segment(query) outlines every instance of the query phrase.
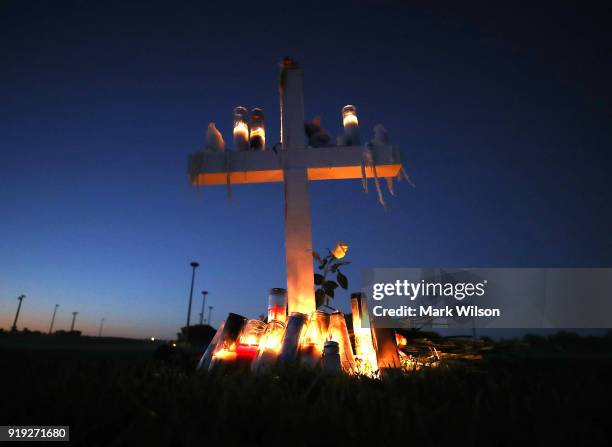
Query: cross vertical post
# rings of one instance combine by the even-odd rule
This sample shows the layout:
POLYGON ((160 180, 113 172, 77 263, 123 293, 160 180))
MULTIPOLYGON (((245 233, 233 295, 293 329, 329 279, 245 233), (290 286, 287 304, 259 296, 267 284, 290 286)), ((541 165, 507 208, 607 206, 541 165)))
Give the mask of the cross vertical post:
POLYGON ((303 73, 295 63, 285 60, 281 69, 280 95, 281 101, 281 127, 282 149, 285 155, 283 168, 285 203, 285 239, 288 311, 309 314, 315 310, 314 283, 314 275, 312 255, 312 237, 307 168, 300 157, 292 157, 293 151, 305 149, 304 121, 303 73))

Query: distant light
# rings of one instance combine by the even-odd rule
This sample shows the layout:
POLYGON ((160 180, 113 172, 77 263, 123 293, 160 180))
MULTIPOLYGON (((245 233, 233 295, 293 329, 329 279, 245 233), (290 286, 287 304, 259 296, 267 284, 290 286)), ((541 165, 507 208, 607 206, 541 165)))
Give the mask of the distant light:
POLYGON ((176 347, 176 343, 172 343, 172 347, 176 347))
POLYGON ((151 341, 155 341, 155 337, 151 337, 150 339, 151 341))

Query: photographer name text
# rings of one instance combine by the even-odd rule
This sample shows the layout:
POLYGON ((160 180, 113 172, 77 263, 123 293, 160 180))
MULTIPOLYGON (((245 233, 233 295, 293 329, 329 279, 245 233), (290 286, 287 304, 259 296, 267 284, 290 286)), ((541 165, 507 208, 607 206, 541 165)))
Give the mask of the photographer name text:
MULTIPOLYGON (((371 297, 376 301, 380 301, 389 296, 404 297, 411 302, 420 297, 437 297, 450 298, 459 301, 472 297, 484 297, 486 289, 487 279, 480 282, 457 282, 447 283, 422 281, 412 282, 405 280, 399 280, 389 283, 373 283, 371 297)), ((387 307, 380 304, 373 304, 372 309, 374 317, 409 317, 449 318, 466 317, 500 317, 502 311, 498 308, 491 308, 465 304, 450 306, 437 307, 432 305, 403 305, 395 307, 387 307)))
POLYGON ((446 306, 442 307, 426 306, 407 306, 405 305, 394 308, 387 308, 380 305, 375 305, 372 310, 375 317, 430 317, 434 318, 447 317, 501 317, 501 310, 498 308, 484 308, 474 305, 446 306))

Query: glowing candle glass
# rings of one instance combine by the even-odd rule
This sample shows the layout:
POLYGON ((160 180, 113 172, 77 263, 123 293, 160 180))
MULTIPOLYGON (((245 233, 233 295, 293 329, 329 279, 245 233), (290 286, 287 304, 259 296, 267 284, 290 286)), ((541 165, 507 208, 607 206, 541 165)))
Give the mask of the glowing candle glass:
POLYGON ((347 105, 343 107, 342 112, 344 130, 345 132, 346 144, 350 146, 357 146, 361 144, 356 107, 352 105, 347 105))
POLYGON ((264 333, 260 340, 257 356, 251 366, 252 371, 257 373, 265 371, 274 365, 278 358, 285 329, 285 324, 282 322, 273 320, 268 323, 264 333))
POLYGON ((253 108, 250 113, 250 148, 254 150, 265 150, 265 132, 264 115, 262 110, 258 108, 253 108))
POLYGON ((367 312, 367 307, 364 306, 365 302, 362 299, 361 293, 352 293, 351 297, 353 328, 355 344, 356 364, 357 372, 365 375, 374 376, 378 368, 376 353, 373 342, 371 331, 369 327, 362 327, 362 316, 369 321, 367 313, 363 316, 363 312, 367 312))
POLYGON ((217 368, 224 366, 230 366, 236 364, 237 354, 234 350, 230 349, 222 349, 214 354, 212 359, 211 366, 211 370, 217 368))
POLYGON ((307 321, 307 316, 299 312, 292 312, 287 320, 286 329, 284 333, 279 354, 279 360, 283 363, 291 363, 295 361, 297 356, 299 346, 307 321))
POLYGON ((350 340, 345 318, 343 313, 338 311, 331 314, 330 319, 330 324, 328 334, 329 340, 337 342, 339 347, 339 354, 342 367, 344 371, 349 372, 353 371, 355 366, 354 356, 350 340))
POLYGON ((242 364, 249 364, 256 357, 258 350, 260 340, 265 330, 266 326, 264 322, 257 320, 249 320, 244 326, 237 340, 236 351, 238 361, 242 364))
POLYGON ((305 366, 310 367, 314 367, 318 365, 321 358, 324 343, 327 332, 327 327, 329 324, 329 315, 322 311, 317 310, 311 314, 308 324, 300 343, 300 363, 305 366))
POLYGON ((241 151, 248 150, 249 146, 249 130, 247 120, 247 111, 243 106, 239 106, 234 109, 233 137, 235 150, 241 151))
POLYGON ((389 328, 379 328, 373 327, 372 330, 379 370, 383 375, 386 370, 398 368, 401 366, 398 347, 397 344, 394 330, 389 328))
POLYGON ((213 353, 220 337, 221 337, 225 323, 225 321, 222 321, 217 330, 213 338, 209 344, 206 350, 202 356, 197 367, 198 369, 202 369, 207 370, 209 367, 212 359, 213 353))
POLYGON ((240 315, 232 313, 229 313, 222 330, 212 355, 212 359, 209 370, 220 364, 234 363, 236 359, 236 342, 247 320, 246 318, 240 315))
POLYGON ((286 289, 282 288, 272 288, 269 293, 268 300, 268 322, 273 321, 277 321, 286 322, 287 316, 286 314, 287 310, 287 294, 286 289))

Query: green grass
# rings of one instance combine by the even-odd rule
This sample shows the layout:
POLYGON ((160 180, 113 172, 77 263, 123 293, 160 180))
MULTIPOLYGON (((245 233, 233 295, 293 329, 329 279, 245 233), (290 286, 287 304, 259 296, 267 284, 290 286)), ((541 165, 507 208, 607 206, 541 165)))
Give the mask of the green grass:
POLYGON ((131 349, 35 349, 32 345, 23 349, 0 341, 0 370, 3 374, 0 411, 0 424, 19 424, 70 425, 72 439, 81 445, 154 445, 326 445, 328 441, 364 445, 437 445, 465 443, 472 445, 522 445, 597 444, 609 435, 608 411, 612 397, 610 356, 576 356, 569 352, 556 356, 524 356, 520 352, 536 352, 535 348, 522 344, 506 344, 480 362, 460 362, 382 381, 342 376, 327 376, 298 369, 280 370, 268 376, 257 377, 242 371, 229 371, 222 375, 195 372, 192 359, 170 364, 153 359, 152 345, 136 343, 131 349))

